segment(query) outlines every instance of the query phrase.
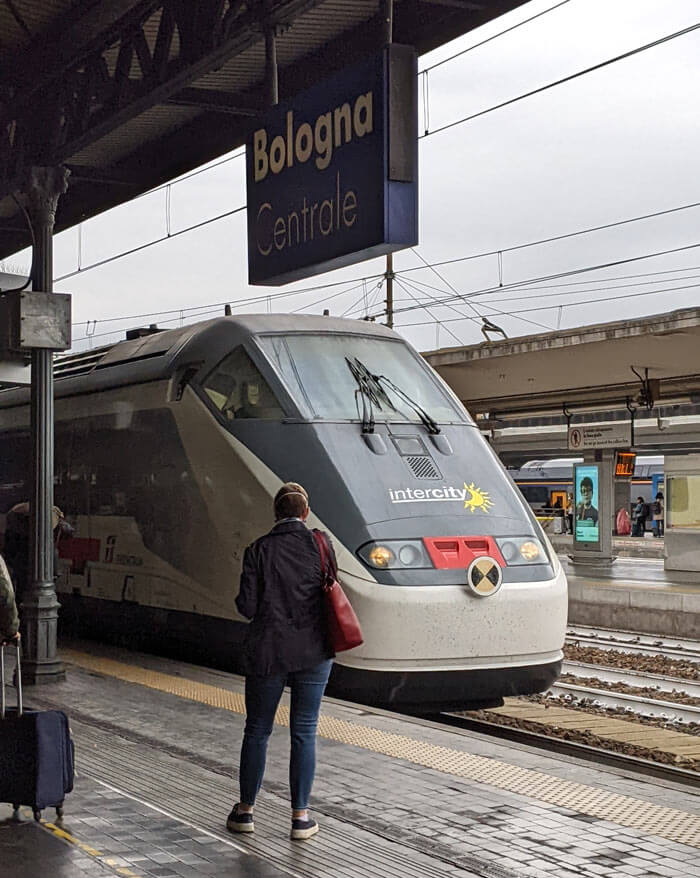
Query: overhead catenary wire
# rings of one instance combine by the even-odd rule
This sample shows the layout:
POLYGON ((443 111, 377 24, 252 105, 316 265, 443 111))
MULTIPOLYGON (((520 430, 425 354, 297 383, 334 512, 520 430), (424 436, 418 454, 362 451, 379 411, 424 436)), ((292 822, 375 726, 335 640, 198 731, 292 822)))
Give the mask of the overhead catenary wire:
POLYGON ((509 106, 574 80, 641 53, 652 49, 700 29, 700 22, 618 55, 539 87, 449 123, 443 125, 419 136, 419 140, 437 134, 509 106))
MULTIPOLYGON (((319 290, 333 288, 351 283, 358 283, 364 280, 371 280, 382 276, 376 274, 360 278, 351 279, 306 287, 294 290, 287 290, 272 294, 266 293, 262 295, 239 300, 233 303, 233 307, 238 307, 265 302, 269 299, 281 299, 319 290)), ((205 309, 223 308, 227 305, 231 306, 231 301, 228 299, 224 301, 213 303, 207 303, 187 308, 174 308, 166 310, 98 319, 95 323, 124 322, 153 318, 182 311, 186 312, 193 312, 205 309)), ((71 325, 74 327, 81 326, 84 320, 71 325)))
MULTIPOLYGON (((639 261, 677 253, 692 249, 700 248, 700 242, 697 243, 627 258, 575 269, 550 275, 530 278, 509 285, 508 289, 516 289, 524 284, 556 279, 560 277, 570 277, 575 275, 639 261)), ((442 304, 463 299, 465 294, 460 294, 433 300, 432 304, 442 304)), ((506 288, 495 287, 491 286, 465 295, 472 295, 476 292, 483 293, 493 291, 500 291, 506 288)), ((419 306, 409 306, 402 309, 397 309, 397 312, 409 310, 414 310, 419 306)))
MULTIPOLYGON (((584 289, 558 291, 556 286, 516 286, 492 287, 487 290, 464 294, 465 298, 480 298, 480 304, 482 308, 488 308, 493 303, 511 303, 515 300, 520 301, 531 299, 544 299, 568 296, 575 296, 592 292, 607 291, 674 282, 678 282, 700 278, 700 275, 687 275, 675 278, 666 277, 655 280, 638 281, 631 284, 610 285, 607 278, 596 279, 595 283, 603 283, 603 286, 584 289), (480 297, 510 291, 519 294, 514 297, 496 299, 482 300, 480 297), (550 292, 539 292, 535 295, 529 296, 520 294, 546 289, 550 292)), ((412 277, 411 281, 421 293, 423 288, 437 292, 443 292, 439 288, 412 277)), ((436 304, 435 296, 425 293, 428 297, 425 301, 429 304, 436 304)), ((561 285, 568 287, 591 282, 587 281, 580 281, 574 284, 561 285)), ((447 303, 440 301, 439 304, 449 307, 447 303)))
MULTIPOLYGON (((566 283, 545 285, 523 285, 525 281, 517 281, 502 287, 490 287, 461 295, 467 298, 474 298, 502 294, 511 290, 518 293, 540 290, 557 290, 570 287, 576 287, 584 285, 606 283, 601 289, 613 290, 631 286, 680 281, 695 278, 694 274, 678 278, 661 278, 657 281, 638 280, 637 284, 613 286, 607 284, 617 281, 638 278, 658 277, 664 275, 680 272, 700 270, 700 265, 693 265, 676 268, 670 268, 655 272, 647 272, 636 274, 616 275, 591 279, 582 279, 566 283)), ((422 287, 435 292, 442 293, 442 289, 416 277, 411 277, 411 283, 416 287, 422 287)), ((572 295, 597 290, 593 288, 588 290, 571 290, 572 295)), ((493 300, 499 302, 513 302, 513 297, 507 299, 493 300)), ((345 314, 358 312, 351 307, 346 310, 345 314)), ((404 276, 405 272, 400 271, 396 274, 408 282, 404 276)), ((552 293, 552 296, 561 295, 567 295, 565 291, 560 293, 552 293)), ((650 258, 653 254, 649 254, 638 258, 641 259, 650 258)), ((482 307, 488 307, 488 301, 482 301, 482 307)), ((429 297, 429 303, 435 303, 434 297, 429 297)), ((554 279, 557 275, 552 275, 549 279, 554 279)), ((517 299, 526 298, 518 295, 517 299)), ((548 297, 548 293, 542 295, 548 297)), ((590 270, 586 268, 581 271, 590 270)), ((570 277, 569 272, 565 274, 570 277)))
MULTIPOLYGON (((604 302, 624 300, 632 298, 639 298, 652 295, 659 295, 666 292, 679 290, 700 289, 700 284, 691 284, 683 287, 670 288, 669 290, 663 290, 640 291, 633 293, 629 293, 618 296, 608 296, 569 303, 566 307, 579 307, 585 305, 604 302)), ((535 306, 523 309, 518 309, 511 312, 509 316, 515 317, 524 313, 531 313, 539 311, 555 310, 561 306, 557 305, 547 305, 545 306, 535 306)), ((425 325, 431 321, 418 321, 411 323, 402 323, 399 328, 406 328, 425 325)), ((442 321, 444 323, 458 322, 459 318, 450 318, 442 321)))
POLYGON ((477 43, 455 53, 446 58, 420 70, 418 75, 423 75, 489 43, 530 23, 556 10, 570 2, 570 0, 560 0, 562 1, 527 18, 484 39, 477 43))
MULTIPOLYGON (((437 270, 434 266, 428 264, 424 257, 415 250, 415 248, 411 248, 414 253, 425 263, 426 267, 429 267, 444 284, 456 294, 458 298, 474 310, 479 318, 484 318, 475 307, 468 301, 468 297, 465 297, 457 291, 455 287, 442 275, 437 270)), ((550 329, 551 327, 541 323, 524 318, 519 318, 524 321, 540 328, 550 329)), ((506 313, 496 309, 492 309, 498 314, 502 314, 506 313)), ((434 300, 436 304, 438 300, 434 300)))
MULTIPOLYGON (((449 327, 445 326, 446 331, 461 345, 464 345, 464 341, 457 336, 449 327)), ((415 298, 411 292, 405 284, 401 280, 397 280, 397 284, 407 292, 411 298, 415 298)), ((437 318, 432 315, 428 307, 426 307, 425 310, 432 318, 438 325, 444 326, 444 321, 437 318)))

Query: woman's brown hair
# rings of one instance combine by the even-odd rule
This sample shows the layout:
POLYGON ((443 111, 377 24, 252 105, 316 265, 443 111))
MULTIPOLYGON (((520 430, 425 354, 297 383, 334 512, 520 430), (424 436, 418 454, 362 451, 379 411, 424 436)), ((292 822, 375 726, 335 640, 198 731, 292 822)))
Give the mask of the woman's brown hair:
POLYGON ((297 483, 289 482, 283 485, 278 491, 274 499, 274 510, 275 520, 279 520, 287 518, 301 518, 309 506, 308 495, 305 489, 297 483))

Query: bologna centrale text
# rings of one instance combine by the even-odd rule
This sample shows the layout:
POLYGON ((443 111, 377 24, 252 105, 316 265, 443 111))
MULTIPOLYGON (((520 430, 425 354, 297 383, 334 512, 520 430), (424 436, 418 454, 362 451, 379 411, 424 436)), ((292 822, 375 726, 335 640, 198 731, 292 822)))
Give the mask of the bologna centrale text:
MULTIPOLYGON (((317 170, 322 173, 329 167, 335 150, 373 132, 373 92, 369 91, 358 96, 353 103, 347 102, 331 111, 319 115, 313 125, 306 121, 296 127, 293 110, 286 113, 286 132, 275 136, 271 141, 265 128, 258 129, 253 135, 253 175, 255 184, 263 181, 269 174, 280 175, 288 168, 313 160, 317 170)), ((260 255, 267 256, 274 250, 280 251, 315 240, 319 235, 325 237, 352 227, 358 220, 358 199, 355 191, 342 185, 339 171, 329 181, 327 197, 312 200, 303 195, 301 202, 282 213, 276 210, 270 201, 263 202, 258 209, 256 243, 260 255)))

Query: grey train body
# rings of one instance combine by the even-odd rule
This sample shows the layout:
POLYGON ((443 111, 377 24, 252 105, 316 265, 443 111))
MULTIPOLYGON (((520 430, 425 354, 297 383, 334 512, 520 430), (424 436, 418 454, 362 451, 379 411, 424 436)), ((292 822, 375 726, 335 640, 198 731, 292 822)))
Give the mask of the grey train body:
MULTIPOLYGON (((62 545, 58 582, 62 629, 238 670, 245 625, 234 605, 244 547, 271 526, 271 500, 282 481, 301 481, 311 496, 311 525, 328 530, 335 544, 341 578, 362 623, 366 643, 336 659, 330 691, 357 701, 429 712, 497 702, 505 695, 542 691, 559 674, 566 617, 566 581, 558 561, 531 512, 467 413, 442 381, 399 336, 382 326, 346 320, 286 315, 255 315, 217 319, 180 329, 148 334, 102 349, 59 358, 56 365, 55 500, 75 527, 74 537, 62 545), (487 597, 468 587, 467 572, 482 556, 491 558, 497 587, 487 597)), ((28 497, 29 444, 27 390, 0 392, 0 433, 4 449, 0 470, 0 531, 9 508, 28 497)))

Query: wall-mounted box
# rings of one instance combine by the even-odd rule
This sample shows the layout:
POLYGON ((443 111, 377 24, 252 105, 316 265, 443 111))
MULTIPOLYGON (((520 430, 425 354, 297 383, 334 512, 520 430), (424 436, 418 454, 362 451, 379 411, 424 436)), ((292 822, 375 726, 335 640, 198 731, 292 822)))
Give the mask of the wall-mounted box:
POLYGON ((3 351, 18 353, 28 352, 34 349, 65 350, 71 347, 71 294, 22 291, 14 291, 0 297, 0 358, 3 351))

